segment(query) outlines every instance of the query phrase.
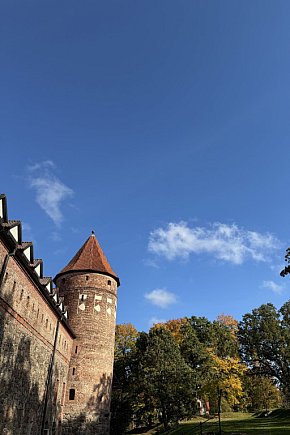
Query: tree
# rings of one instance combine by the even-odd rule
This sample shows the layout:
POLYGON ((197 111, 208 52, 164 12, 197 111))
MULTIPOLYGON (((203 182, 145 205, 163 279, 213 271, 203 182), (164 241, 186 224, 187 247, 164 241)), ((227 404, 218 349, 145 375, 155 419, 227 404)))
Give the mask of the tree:
POLYGON ((230 315, 220 314, 219 316, 218 314, 217 320, 219 323, 227 327, 227 328, 235 338, 238 331, 238 321, 235 319, 230 315))
POLYGON ((225 324, 218 321, 213 321, 212 326, 212 337, 210 346, 216 355, 222 358, 226 358, 231 357, 233 358, 238 356, 238 343, 237 338, 232 329, 225 324))
POLYGON ((114 368, 114 381, 115 389, 117 386, 119 390, 124 391, 130 379, 132 369, 131 371, 132 359, 134 354, 138 332, 134 326, 130 323, 126 324, 122 324, 116 325, 115 340, 114 368))
POLYGON ((112 416, 111 421, 111 432, 115 435, 123 434, 125 430, 131 422, 134 411, 135 398, 133 393, 132 382, 132 367, 134 360, 136 341, 138 336, 138 332, 132 324, 124 324, 116 325, 115 344, 114 370, 113 373, 113 386, 111 406, 111 412, 112 416))
POLYGON ((193 374, 191 369, 185 362, 181 355, 178 347, 170 331, 165 328, 160 327, 151 329, 147 337, 147 343, 145 343, 144 336, 140 336, 141 344, 146 347, 142 360, 139 361, 138 374, 138 383, 141 388, 143 396, 146 396, 158 411, 165 430, 168 430, 170 422, 175 422, 192 414, 193 386, 193 374))
POLYGON ((183 318, 168 320, 167 322, 155 324, 151 329, 160 328, 164 328, 170 331, 172 334, 178 345, 181 342, 182 338, 182 330, 183 326, 187 324, 188 322, 187 318, 183 318))
POLYGON ((286 263, 289 263, 285 267, 280 273, 281 276, 284 277, 288 274, 290 273, 290 246, 288 249, 287 247, 286 253, 284 258, 286 263))
POLYGON ((208 381, 211 375, 211 357, 208 351, 207 346, 200 341, 195 331, 191 326, 189 322, 185 323, 180 330, 181 339, 179 345, 180 351, 185 361, 191 368, 193 372, 194 382, 194 388, 196 399, 199 395, 201 390, 208 381))
POLYGON ((277 387, 272 379, 268 377, 264 376, 259 376, 253 375, 249 371, 244 377, 243 384, 245 400, 247 409, 250 411, 268 410, 272 408, 279 407, 281 404, 281 395, 280 391, 277 387))
POLYGON ((218 393, 220 391, 230 408, 237 404, 241 401, 243 394, 243 386, 242 382, 243 376, 246 370, 246 366, 240 362, 240 358, 236 357, 220 357, 211 351, 209 350, 211 357, 211 362, 210 377, 208 381, 204 386, 202 391, 204 395, 208 396, 211 402, 211 406, 217 409, 218 393))
POLYGON ((287 401, 290 402, 290 392, 289 388, 290 382, 290 350, 289 346, 290 334, 290 302, 286 302, 279 311, 271 304, 265 304, 245 315, 239 325, 239 330, 238 335, 240 342, 240 347, 241 355, 243 359, 254 374, 262 376, 267 376, 276 380, 279 386, 283 392, 287 401))
POLYGON ((241 362, 238 352, 238 343, 236 335, 237 321, 231 316, 220 315, 216 321, 211 322, 207 319, 203 317, 191 317, 188 322, 189 328, 184 326, 182 330, 185 339, 181 344, 181 353, 194 370, 195 375, 197 382, 198 395, 202 397, 210 400, 212 408, 217 409, 218 396, 217 391, 223 391, 223 401, 227 403, 228 409, 239 402, 242 396, 242 376, 245 369, 241 362))

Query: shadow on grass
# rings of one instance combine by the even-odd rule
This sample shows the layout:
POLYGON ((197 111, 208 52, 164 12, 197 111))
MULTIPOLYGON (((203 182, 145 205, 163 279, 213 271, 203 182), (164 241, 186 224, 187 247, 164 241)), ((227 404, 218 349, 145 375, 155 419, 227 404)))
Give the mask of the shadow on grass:
MULTIPOLYGON (((222 434, 241 434, 250 435, 254 434, 259 435, 290 435, 290 410, 280 410, 271 411, 268 417, 260 417, 261 413, 253 415, 248 414, 241 416, 235 416, 235 414, 229 415, 226 417, 222 418, 222 434)), ((167 432, 168 435, 190 435, 199 434, 199 423, 190 422, 188 423, 183 423, 175 430, 167 432)), ((203 433, 207 433, 211 431, 214 433, 218 433, 216 427, 216 423, 210 423, 209 421, 203 433)))
MULTIPOLYGON (((265 413, 245 414, 239 413, 241 414, 232 413, 222 416, 222 433, 225 435, 243 434, 248 435, 290 435, 290 410, 282 409, 278 409, 269 413, 266 418, 265 413)), ((191 422, 182 423, 176 428, 162 434, 166 435, 189 435, 200 434, 200 421, 189 421, 191 422)), ((203 430, 203 434, 211 433, 218 433, 217 428, 217 421, 207 423, 203 430)), ((151 429, 150 432, 148 429, 142 428, 139 432, 136 430, 128 433, 135 434, 142 433, 148 435, 157 434, 158 432, 151 429)))

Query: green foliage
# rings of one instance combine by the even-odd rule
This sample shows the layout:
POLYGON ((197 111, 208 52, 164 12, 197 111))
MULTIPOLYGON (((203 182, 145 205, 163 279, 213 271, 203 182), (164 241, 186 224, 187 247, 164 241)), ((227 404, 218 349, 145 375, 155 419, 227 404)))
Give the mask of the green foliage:
POLYGON ((271 304, 266 304, 244 315, 242 320, 238 325, 236 320, 227 315, 221 315, 214 321, 210 321, 204 317, 181 318, 156 325, 147 333, 138 333, 132 324, 117 325, 116 338, 112 407, 112 430, 115 435, 123 434, 125 429, 133 422, 138 426, 150 426, 159 419, 166 428, 184 418, 190 418, 195 412, 197 399, 202 399, 210 402, 212 413, 217 411, 218 397, 221 397, 223 411, 234 409, 245 409, 256 410, 281 405, 281 390, 285 398, 290 402, 290 300, 278 310, 271 304))
POLYGON ((290 334, 289 323, 290 303, 286 302, 279 311, 271 304, 265 304, 245 315, 239 325, 239 330, 238 334, 242 358, 248 366, 256 375, 267 376, 276 380, 288 402, 290 399, 290 392, 289 388, 290 382, 290 351, 289 344, 290 334))
POLYGON ((110 430, 112 435, 121 435, 125 433, 125 431, 129 426, 132 420, 133 412, 133 401, 131 396, 129 393, 120 391, 115 389, 113 389, 111 404, 111 417, 110 430))
POLYGON ((174 339, 170 331, 165 328, 159 328, 151 329, 145 342, 144 332, 140 337, 140 343, 137 342, 137 348, 142 349, 143 357, 139 359, 138 370, 138 376, 139 394, 148 408, 148 403, 157 410, 165 429, 169 426, 170 422, 175 422, 192 414, 192 408, 193 392, 192 388, 193 380, 193 374, 191 369, 186 363, 182 357, 179 348, 174 339))
POLYGON ((266 410, 272 409, 281 406, 282 402, 281 398, 281 394, 279 390, 271 378, 264 376, 260 376, 252 375, 248 373, 244 376, 243 385, 244 390, 244 394, 246 398, 246 403, 248 411, 257 411, 265 409, 266 410))
POLYGON ((115 350, 113 383, 113 387, 111 405, 111 433, 114 435, 119 435, 123 434, 130 424, 133 418, 135 401, 132 385, 133 381, 133 368, 136 345, 136 341, 138 336, 138 332, 132 324, 122 324, 116 326, 115 343, 115 350))

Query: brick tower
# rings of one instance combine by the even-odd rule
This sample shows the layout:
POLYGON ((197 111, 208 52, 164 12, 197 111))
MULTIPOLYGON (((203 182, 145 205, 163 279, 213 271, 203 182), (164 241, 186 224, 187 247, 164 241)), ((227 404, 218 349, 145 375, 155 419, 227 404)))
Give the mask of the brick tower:
POLYGON ((68 308, 69 323, 76 335, 70 362, 68 381, 63 409, 63 433, 90 434, 96 434, 105 435, 109 434, 110 404, 114 351, 114 343, 116 316, 117 288, 119 284, 119 279, 110 266, 93 232, 82 247, 68 264, 55 278, 55 282, 60 291, 60 295, 64 297, 64 303, 68 308))

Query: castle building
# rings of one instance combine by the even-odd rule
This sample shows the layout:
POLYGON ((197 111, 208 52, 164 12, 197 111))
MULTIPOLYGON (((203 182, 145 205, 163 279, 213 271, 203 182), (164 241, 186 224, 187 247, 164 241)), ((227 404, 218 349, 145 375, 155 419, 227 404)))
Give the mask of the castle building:
POLYGON ((34 258, 33 244, 22 240, 22 222, 8 219, 7 200, 5 195, 0 195, 0 433, 10 435, 92 434, 99 435, 108 435, 110 431, 110 402, 114 353, 114 341, 116 317, 117 291, 120 282, 105 256, 94 234, 92 234, 68 264, 53 278, 43 276, 43 260, 34 258))

